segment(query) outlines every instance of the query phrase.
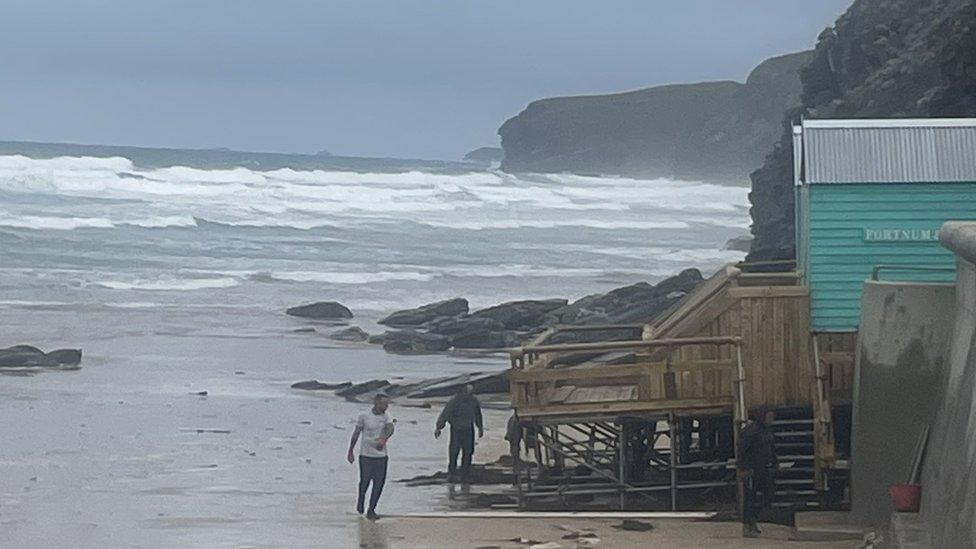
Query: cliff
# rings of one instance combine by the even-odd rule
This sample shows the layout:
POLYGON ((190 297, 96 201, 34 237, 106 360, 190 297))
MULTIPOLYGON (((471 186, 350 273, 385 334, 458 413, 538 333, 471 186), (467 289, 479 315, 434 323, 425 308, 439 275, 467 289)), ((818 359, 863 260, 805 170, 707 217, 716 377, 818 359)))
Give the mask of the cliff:
POLYGON ((503 170, 514 172, 568 172, 710 180, 745 180, 779 136, 783 112, 799 103, 800 88, 798 70, 810 58, 810 51, 771 58, 754 69, 744 83, 727 81, 661 86, 617 94, 543 99, 532 103, 521 113, 505 122, 498 131, 504 151, 503 170))
POLYGON ((752 174, 751 210, 754 238, 749 260, 792 259, 794 252, 791 125, 803 116, 811 118, 846 118, 976 116, 976 3, 971 0, 856 0, 832 27, 822 31, 810 62, 799 71, 802 89, 800 106, 788 111, 781 127, 781 137, 760 168, 752 174))
POLYGON ((498 147, 481 147, 468 152, 463 158, 464 161, 486 163, 497 162, 501 162, 504 157, 504 151, 498 147))

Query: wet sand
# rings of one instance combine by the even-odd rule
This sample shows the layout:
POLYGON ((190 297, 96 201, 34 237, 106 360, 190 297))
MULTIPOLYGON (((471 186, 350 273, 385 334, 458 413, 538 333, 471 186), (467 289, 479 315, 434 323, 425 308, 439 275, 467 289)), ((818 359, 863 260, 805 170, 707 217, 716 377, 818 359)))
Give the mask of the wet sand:
POLYGON ((790 529, 782 526, 761 525, 765 532, 760 539, 744 539, 740 537, 741 527, 738 523, 692 521, 676 519, 660 519, 648 520, 656 527, 650 532, 625 531, 613 528, 620 520, 584 519, 480 519, 459 518, 439 519, 390 517, 375 523, 363 520, 358 523, 358 546, 364 548, 389 549, 424 547, 433 549, 470 547, 508 549, 531 547, 532 543, 520 543, 512 540, 516 538, 542 543, 555 543, 564 548, 591 547, 657 547, 673 549, 696 549, 704 547, 742 548, 851 549, 859 544, 852 542, 789 542, 790 529), (593 542, 562 539, 573 531, 589 531, 595 534, 599 541, 593 542))
MULTIPOLYGON (((497 367, 504 359, 492 358, 465 360, 447 356, 407 357, 389 355, 374 347, 343 347, 318 337, 293 334, 290 320, 279 315, 268 318, 225 317, 234 323, 215 325, 211 320, 136 310, 106 313, 32 310, 29 319, 5 312, 0 318, 4 344, 30 342, 47 349, 76 343, 86 351, 81 370, 0 377, 0 497, 0 547, 355 547, 358 543, 358 518, 353 511, 357 470, 343 460, 355 417, 369 406, 345 402, 328 393, 290 390, 289 384, 302 379, 342 380, 397 375, 420 377, 497 367), (255 323, 270 327, 255 331, 255 323)), ((445 486, 409 487, 393 481, 444 469, 447 439, 433 440, 433 429, 438 409, 407 408, 394 404, 390 413, 398 419, 398 433, 391 442, 390 480, 379 510, 389 513, 452 508, 445 486)), ((507 416, 504 411, 488 411, 488 436, 501 438, 507 416)), ((476 451, 478 461, 494 459, 487 439, 476 451)))

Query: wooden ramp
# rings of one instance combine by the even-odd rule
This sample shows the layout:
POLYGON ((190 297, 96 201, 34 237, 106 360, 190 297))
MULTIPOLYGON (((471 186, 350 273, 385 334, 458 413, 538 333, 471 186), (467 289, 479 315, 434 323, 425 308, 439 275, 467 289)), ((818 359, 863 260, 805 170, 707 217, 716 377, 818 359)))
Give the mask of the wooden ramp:
MULTIPOLYGON (((796 277, 767 274, 754 275, 743 273, 736 267, 728 266, 719 271, 675 307, 652 324, 648 330, 651 338, 741 337, 745 376, 749 381, 745 389, 746 408, 762 405, 772 407, 806 407, 814 404, 817 377, 812 358, 809 309, 810 297, 807 287, 791 285, 796 277), (757 281, 784 283, 780 285, 755 286, 757 281)), ((687 361, 701 359, 727 360, 731 358, 730 349, 721 349, 716 357, 711 349, 687 348, 677 353, 675 360, 687 361)))

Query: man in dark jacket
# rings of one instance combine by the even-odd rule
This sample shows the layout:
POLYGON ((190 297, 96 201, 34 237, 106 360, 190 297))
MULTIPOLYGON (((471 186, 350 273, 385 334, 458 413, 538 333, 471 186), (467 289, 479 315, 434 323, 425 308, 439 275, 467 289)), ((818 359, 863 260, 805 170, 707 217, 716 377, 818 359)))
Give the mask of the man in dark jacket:
POLYGON ((477 427, 479 439, 483 436, 483 422, 479 400, 473 395, 473 385, 466 384, 457 395, 449 401, 437 419, 435 434, 437 439, 446 425, 450 423, 449 461, 448 466, 449 482, 457 482, 458 473, 457 462, 458 455, 461 455, 460 477, 462 482, 467 483, 469 479, 475 440, 475 427, 477 427))
POLYGON ((771 504, 775 495, 775 486, 773 474, 777 466, 777 457, 775 451, 775 439, 772 427, 775 416, 773 411, 765 409, 756 409, 751 415, 751 420, 740 431, 738 443, 738 460, 737 467, 744 494, 742 517, 744 537, 757 537, 761 532, 757 525, 760 512, 771 504))

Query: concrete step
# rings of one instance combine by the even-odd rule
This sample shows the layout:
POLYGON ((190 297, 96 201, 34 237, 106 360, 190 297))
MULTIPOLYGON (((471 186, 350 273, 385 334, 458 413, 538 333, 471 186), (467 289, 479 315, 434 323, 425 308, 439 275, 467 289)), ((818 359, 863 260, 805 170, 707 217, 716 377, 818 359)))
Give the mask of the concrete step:
POLYGON ((932 549, 930 534, 926 526, 917 513, 910 513, 896 512, 892 514, 889 530, 891 536, 890 547, 897 549, 932 549))
POLYGON ((835 541, 860 540, 872 529, 853 523, 848 512, 828 511, 805 511, 796 513, 794 532, 790 540, 801 541, 818 541, 822 542, 835 541))

